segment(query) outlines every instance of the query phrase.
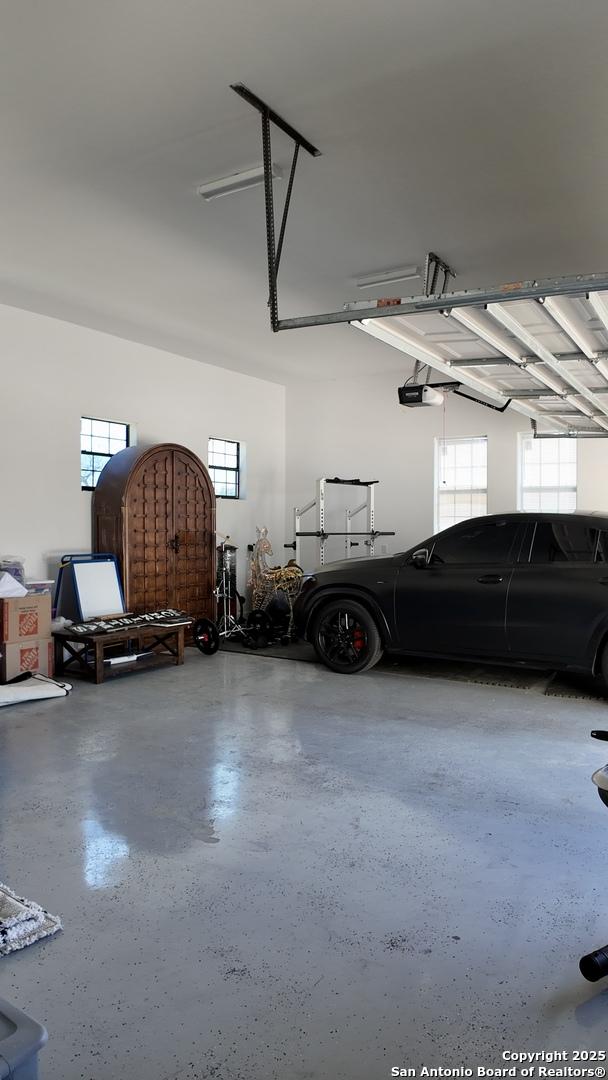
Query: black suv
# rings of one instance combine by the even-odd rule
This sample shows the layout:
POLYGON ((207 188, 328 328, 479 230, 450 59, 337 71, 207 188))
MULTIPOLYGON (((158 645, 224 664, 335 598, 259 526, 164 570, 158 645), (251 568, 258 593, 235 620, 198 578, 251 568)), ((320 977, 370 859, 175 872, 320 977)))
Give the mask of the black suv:
POLYGON ((443 531, 401 555, 334 562, 305 578, 295 609, 298 634, 312 642, 320 659, 334 671, 354 674, 377 664, 384 650, 408 654, 504 662, 601 674, 608 684, 608 515, 577 513, 572 514, 514 513, 472 519, 443 531))

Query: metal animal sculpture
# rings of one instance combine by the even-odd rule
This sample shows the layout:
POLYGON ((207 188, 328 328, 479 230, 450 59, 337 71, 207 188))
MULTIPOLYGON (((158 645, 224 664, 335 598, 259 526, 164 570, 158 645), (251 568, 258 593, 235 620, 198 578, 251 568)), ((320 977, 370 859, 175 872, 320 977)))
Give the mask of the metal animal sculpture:
POLYGON ((269 567, 266 559, 274 554, 268 535, 267 527, 256 528, 257 538, 251 557, 248 583, 251 588, 253 608, 264 610, 279 592, 283 593, 288 603, 290 615, 289 624, 290 635, 293 627, 293 605, 301 587, 303 574, 303 570, 291 559, 286 566, 269 567))

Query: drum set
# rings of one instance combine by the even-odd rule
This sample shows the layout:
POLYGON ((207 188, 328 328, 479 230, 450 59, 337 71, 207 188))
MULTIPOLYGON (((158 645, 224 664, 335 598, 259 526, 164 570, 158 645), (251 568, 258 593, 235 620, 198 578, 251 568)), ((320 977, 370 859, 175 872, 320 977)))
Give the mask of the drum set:
POLYGON ((242 620, 242 611, 244 599, 238 592, 236 585, 236 553, 238 548, 230 542, 230 536, 216 532, 219 541, 218 550, 219 570, 218 581, 214 592, 219 614, 217 622, 202 617, 193 623, 192 632, 194 644, 206 655, 213 655, 219 648, 222 640, 237 639, 249 648, 255 649, 267 643, 272 633, 272 623, 270 617, 263 611, 254 611, 250 615, 245 625, 242 620))

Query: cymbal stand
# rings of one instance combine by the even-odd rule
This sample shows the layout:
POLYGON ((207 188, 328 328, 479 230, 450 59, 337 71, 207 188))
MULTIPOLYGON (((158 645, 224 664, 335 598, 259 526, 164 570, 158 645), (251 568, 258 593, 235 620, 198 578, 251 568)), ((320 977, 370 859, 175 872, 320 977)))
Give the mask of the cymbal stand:
POLYGON ((231 600, 237 601, 237 597, 231 597, 230 586, 230 561, 232 557, 232 552, 223 539, 220 544, 222 555, 221 584, 213 591, 219 606, 221 602, 221 611, 218 621, 219 638, 229 639, 236 636, 246 639, 248 636, 245 629, 233 615, 230 608, 231 600))

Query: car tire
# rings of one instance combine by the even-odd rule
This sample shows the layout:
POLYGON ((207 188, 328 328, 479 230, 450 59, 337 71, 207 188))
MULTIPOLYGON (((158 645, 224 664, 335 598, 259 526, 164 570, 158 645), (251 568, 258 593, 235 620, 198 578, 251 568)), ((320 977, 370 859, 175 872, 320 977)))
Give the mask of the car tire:
POLYGON ((314 618, 311 636, 311 641, 320 660, 332 671, 344 674, 353 674, 365 671, 377 664, 383 654, 383 646, 377 625, 372 615, 363 605, 352 599, 330 601, 323 605, 314 618))

